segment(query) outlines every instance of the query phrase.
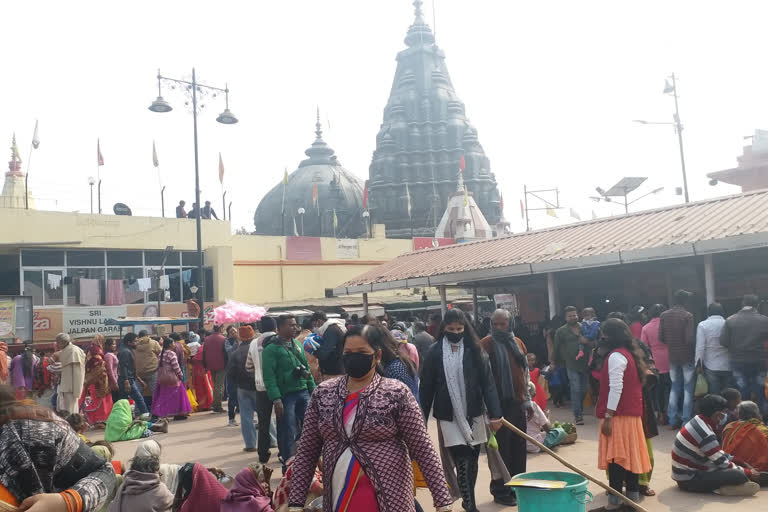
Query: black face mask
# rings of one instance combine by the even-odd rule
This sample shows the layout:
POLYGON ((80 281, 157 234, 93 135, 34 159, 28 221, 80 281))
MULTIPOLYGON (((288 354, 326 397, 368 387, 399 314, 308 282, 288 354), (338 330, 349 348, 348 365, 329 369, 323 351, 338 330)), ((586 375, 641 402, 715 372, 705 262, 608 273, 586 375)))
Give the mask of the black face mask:
POLYGON ((352 353, 343 354, 343 362, 346 372, 350 377, 357 378, 361 378, 368 374, 373 365, 374 354, 352 353))
POLYGON ((464 336, 464 333, 445 332, 445 336, 451 344, 456 344, 462 341, 464 336))

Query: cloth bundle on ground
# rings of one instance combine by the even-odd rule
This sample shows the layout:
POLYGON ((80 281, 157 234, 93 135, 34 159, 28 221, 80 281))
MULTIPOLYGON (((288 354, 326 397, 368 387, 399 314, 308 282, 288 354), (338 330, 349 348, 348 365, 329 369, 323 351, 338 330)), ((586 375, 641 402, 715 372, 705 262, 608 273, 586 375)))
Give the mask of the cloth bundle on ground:
POLYGON ((261 472, 259 463, 242 469, 235 478, 234 483, 228 494, 224 498, 220 507, 220 512, 275 512, 271 505, 271 500, 265 491, 257 476, 261 472))

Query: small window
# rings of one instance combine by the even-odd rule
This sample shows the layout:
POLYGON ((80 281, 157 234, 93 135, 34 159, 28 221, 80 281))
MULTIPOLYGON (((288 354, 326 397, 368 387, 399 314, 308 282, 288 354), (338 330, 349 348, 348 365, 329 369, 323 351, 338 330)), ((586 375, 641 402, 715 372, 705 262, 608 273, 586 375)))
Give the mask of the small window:
MULTIPOLYGON (((197 266, 199 261, 197 252, 182 252, 182 265, 187 266, 197 266)), ((203 253, 203 262, 205 259, 203 253)))
POLYGON ((126 266, 143 266, 142 251, 111 251, 107 253, 107 263, 109 267, 126 266))
POLYGON ((26 250, 22 250, 22 266, 64 266, 64 251, 32 250, 26 250))
MULTIPOLYGON (((150 266, 159 266, 163 265, 164 251, 145 251, 145 265, 150 266)), ((179 265, 179 251, 170 251, 164 263, 165 267, 175 267, 179 265)))
POLYGON ((105 262, 104 257, 104 251, 67 251, 67 267, 83 267, 98 266, 103 267, 105 262))

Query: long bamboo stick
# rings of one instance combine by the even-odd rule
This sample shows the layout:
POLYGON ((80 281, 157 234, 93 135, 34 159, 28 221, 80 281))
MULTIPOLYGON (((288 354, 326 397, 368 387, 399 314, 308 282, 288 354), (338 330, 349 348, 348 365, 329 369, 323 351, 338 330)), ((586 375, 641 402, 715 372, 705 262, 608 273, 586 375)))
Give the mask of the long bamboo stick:
POLYGON ((564 465, 571 470, 598 485, 610 493, 620 498, 626 504, 632 507, 639 512, 648 512, 648 510, 633 501, 620 492, 615 490, 608 485, 586 473, 573 465, 548 448, 538 441, 519 429, 502 417, 503 425, 528 441, 532 443, 564 465))

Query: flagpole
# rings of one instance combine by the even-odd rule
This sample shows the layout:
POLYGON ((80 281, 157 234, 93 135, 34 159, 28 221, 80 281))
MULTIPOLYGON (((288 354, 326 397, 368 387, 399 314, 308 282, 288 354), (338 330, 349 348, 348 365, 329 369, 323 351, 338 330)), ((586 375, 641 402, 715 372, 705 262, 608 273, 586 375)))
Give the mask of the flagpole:
POLYGON ((224 191, 222 197, 222 211, 224 219, 222 220, 226 220, 227 216, 226 218, 227 211, 226 213, 226 191, 224 191))
POLYGON ((33 152, 34 146, 31 145, 29 155, 27 162, 27 168, 25 174, 25 209, 29 209, 28 198, 28 180, 29 174, 31 167, 31 157, 33 152))
POLYGON ((164 192, 166 187, 164 186, 162 186, 161 191, 161 207, 162 215, 163 219, 165 217, 164 202, 164 192))

